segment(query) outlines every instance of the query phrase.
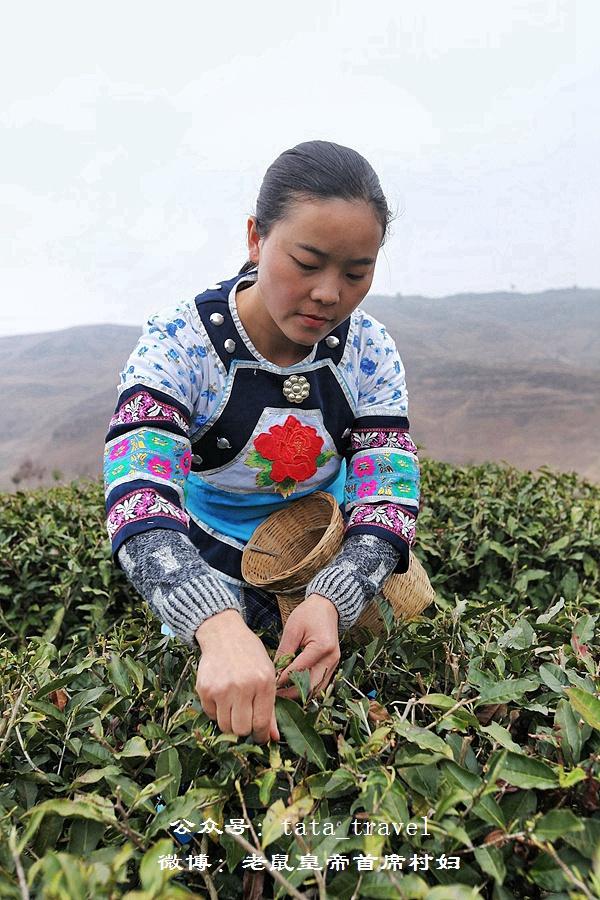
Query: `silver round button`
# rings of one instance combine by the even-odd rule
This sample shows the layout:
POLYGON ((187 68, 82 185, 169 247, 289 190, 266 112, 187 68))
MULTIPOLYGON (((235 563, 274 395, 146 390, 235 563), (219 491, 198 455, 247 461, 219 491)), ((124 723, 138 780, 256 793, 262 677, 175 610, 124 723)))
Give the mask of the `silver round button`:
POLYGON ((351 429, 350 428, 346 428, 343 432, 342 434, 342 438, 346 438, 350 435, 351 431, 351 429))
POLYGON ((307 379, 303 376, 292 375, 284 381, 282 390, 284 395, 288 401, 296 403, 301 403, 309 396, 310 390, 310 385, 307 379))
POLYGON ((326 345, 330 348, 334 348, 338 346, 340 342, 338 337, 334 335, 329 335, 331 336, 326 337, 325 341, 326 345))
POLYGON ((224 342, 224 346, 225 350, 229 353, 233 353, 235 349, 236 343, 235 345, 235 341, 229 338, 224 342))
POLYGON ((223 437, 219 437, 217 440, 217 447, 222 450, 231 448, 231 445, 227 438, 223 437))
POLYGON ((224 317, 221 313, 215 312, 210 315, 210 321, 213 325, 218 326, 222 325, 224 322, 224 317))

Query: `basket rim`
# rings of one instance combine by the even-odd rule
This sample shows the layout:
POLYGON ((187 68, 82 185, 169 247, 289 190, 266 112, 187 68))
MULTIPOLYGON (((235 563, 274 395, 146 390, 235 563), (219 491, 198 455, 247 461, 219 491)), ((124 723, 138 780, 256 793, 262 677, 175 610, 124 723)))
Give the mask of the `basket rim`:
POLYGON ((318 553, 322 552, 323 545, 333 537, 343 533, 343 519, 338 502, 334 495, 325 491, 315 491, 283 508, 274 512, 262 523, 255 530, 247 542, 260 545, 260 537, 272 527, 276 519, 287 518, 293 515, 293 508, 296 503, 304 503, 308 505, 307 501, 325 503, 330 507, 331 514, 329 523, 319 541, 303 559, 291 567, 269 578, 254 582, 250 582, 247 577, 248 573, 246 563, 249 557, 257 551, 245 546, 242 555, 241 567, 244 579, 255 586, 272 586, 282 582, 287 582, 302 572, 303 568, 307 567, 318 553))

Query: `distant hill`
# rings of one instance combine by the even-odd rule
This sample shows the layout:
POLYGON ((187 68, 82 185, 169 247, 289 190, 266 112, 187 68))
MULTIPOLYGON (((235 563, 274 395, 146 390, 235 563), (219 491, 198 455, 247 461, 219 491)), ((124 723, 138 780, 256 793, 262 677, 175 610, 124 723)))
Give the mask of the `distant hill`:
MULTIPOLYGON (((436 299, 415 296, 371 297, 362 305, 387 326, 396 341, 406 369, 410 404, 411 433, 428 456, 456 463, 505 460, 525 469, 547 464, 564 471, 575 470, 589 479, 600 481, 600 290, 566 289, 533 294, 501 293, 457 295, 436 299)), ((22 487, 53 483, 53 470, 68 478, 79 475, 99 476, 105 430, 115 405, 119 374, 142 328, 111 325, 74 327, 58 332, 0 338, 0 359, 2 366, 3 427, 0 437, 0 489, 15 489, 14 476, 22 487)))
POLYGON ((600 290, 568 289, 532 294, 500 293, 456 295, 437 299, 414 296, 372 297, 363 305, 388 327, 399 348, 407 373, 411 430, 430 456, 455 463, 504 460, 527 470, 546 464, 564 471, 574 470, 592 480, 600 481, 600 290))
POLYGON ((67 478, 81 475, 97 477, 101 471, 102 450, 106 427, 116 403, 116 388, 120 372, 142 329, 114 324, 76 327, 55 332, 0 338, 0 361, 2 368, 2 395, 4 410, 4 426, 0 435, 0 489, 14 489, 11 477, 20 470, 24 475, 29 468, 32 477, 24 477, 19 486, 29 487, 39 484, 53 483, 52 471, 60 472, 67 478))

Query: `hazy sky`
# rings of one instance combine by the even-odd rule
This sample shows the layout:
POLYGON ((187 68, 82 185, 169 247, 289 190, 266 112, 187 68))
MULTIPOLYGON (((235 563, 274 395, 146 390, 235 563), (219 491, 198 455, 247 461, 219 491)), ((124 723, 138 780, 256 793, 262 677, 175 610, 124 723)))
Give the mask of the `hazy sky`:
POLYGON ((274 0, 197 2, 24 2, 5 7, 0 45, 0 297, 0 334, 39 331, 92 322, 141 323, 147 314, 173 301, 193 296, 216 280, 234 276, 245 259, 244 231, 265 169, 281 151, 305 139, 330 139, 356 148, 372 162, 398 218, 377 266, 372 292, 439 295, 464 291, 535 290, 573 285, 600 287, 600 127, 600 66, 598 48, 600 5, 594 0, 378 0, 306 0, 288 5, 274 0))

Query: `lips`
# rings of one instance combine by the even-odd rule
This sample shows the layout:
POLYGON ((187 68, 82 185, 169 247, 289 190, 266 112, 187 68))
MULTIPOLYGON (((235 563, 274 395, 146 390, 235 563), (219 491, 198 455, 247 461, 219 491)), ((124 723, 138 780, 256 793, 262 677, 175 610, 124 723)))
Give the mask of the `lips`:
POLYGON ((311 319, 316 320, 314 321, 327 322, 332 321, 332 320, 325 317, 309 314, 300 313, 300 315, 304 316, 311 319))

